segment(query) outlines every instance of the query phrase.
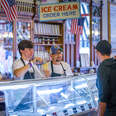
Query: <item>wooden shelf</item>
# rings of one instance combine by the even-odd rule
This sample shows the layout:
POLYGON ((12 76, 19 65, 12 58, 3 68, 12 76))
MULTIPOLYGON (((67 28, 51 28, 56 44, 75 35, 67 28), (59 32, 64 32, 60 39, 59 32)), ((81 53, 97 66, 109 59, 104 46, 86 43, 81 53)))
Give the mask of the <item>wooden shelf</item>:
POLYGON ((11 45, 6 45, 2 48, 8 49, 9 47, 10 49, 14 47, 11 45))
POLYGON ((59 34, 61 35, 55 35, 43 34, 34 34, 34 36, 39 37, 61 37, 63 35, 59 34))
POLYGON ((45 44, 33 43, 34 45, 45 46, 54 46, 52 45, 62 46, 64 44, 45 44))
POLYGON ((65 20, 57 20, 53 21, 41 21, 43 22, 39 21, 35 21, 35 23, 39 23, 50 24, 63 24, 65 20))
POLYGON ((94 19, 100 20, 100 17, 98 16, 92 16, 93 20, 94 19))

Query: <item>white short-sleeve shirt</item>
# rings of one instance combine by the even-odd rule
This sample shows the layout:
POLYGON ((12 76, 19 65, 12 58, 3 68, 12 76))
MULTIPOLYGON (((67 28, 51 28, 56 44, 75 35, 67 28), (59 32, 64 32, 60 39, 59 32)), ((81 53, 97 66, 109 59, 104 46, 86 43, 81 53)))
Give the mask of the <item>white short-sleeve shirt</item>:
MULTIPOLYGON (((55 64, 53 64, 53 70, 54 70, 54 73, 58 73, 58 74, 64 74, 64 70, 65 70, 66 76, 72 76, 73 74, 70 65, 65 62, 62 61, 61 64, 55 65, 55 64), (63 69, 64 68, 64 70, 63 69), (62 65, 61 64, 62 64, 62 65), (63 67, 62 66, 63 66, 63 67)), ((52 73, 52 69, 51 69, 51 62, 48 62, 47 65, 48 66, 48 71, 50 72, 50 75, 52 73)), ((44 67, 43 66, 41 67, 41 71, 44 72, 44 67)))
MULTIPOLYGON (((42 75, 42 74, 38 68, 36 64, 33 64, 33 67, 32 69, 32 67, 28 69, 29 72, 33 72, 33 69, 34 67, 35 74, 35 78, 41 78, 45 75, 42 75)), ((14 70, 15 70, 24 66, 23 61, 22 63, 21 59, 16 60, 13 64, 13 72, 14 74, 14 70)), ((24 78, 24 74, 22 77, 18 78, 15 79, 23 80, 24 78)), ((30 62, 28 61, 26 61, 24 60, 25 65, 26 65, 30 62)))

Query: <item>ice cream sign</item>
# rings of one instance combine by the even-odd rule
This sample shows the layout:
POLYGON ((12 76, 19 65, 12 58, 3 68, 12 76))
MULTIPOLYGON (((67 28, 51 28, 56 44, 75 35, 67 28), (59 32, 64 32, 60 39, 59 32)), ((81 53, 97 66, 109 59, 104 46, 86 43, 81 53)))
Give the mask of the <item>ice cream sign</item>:
POLYGON ((67 2, 65 3, 51 4, 45 4, 47 5, 43 4, 45 5, 40 5, 39 9, 40 21, 46 21, 55 20, 59 20, 71 18, 76 18, 80 17, 80 8, 79 4, 80 6, 79 2, 67 2))

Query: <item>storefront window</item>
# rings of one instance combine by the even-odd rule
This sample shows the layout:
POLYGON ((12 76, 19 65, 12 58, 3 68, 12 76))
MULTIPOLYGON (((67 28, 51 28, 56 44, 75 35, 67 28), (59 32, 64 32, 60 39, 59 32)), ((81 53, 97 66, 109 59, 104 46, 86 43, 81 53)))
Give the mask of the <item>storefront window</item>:
MULTIPOLYGON (((19 43, 21 40, 30 40, 31 37, 30 36, 31 31, 30 33, 31 28, 31 24, 27 22, 17 22, 17 35, 16 39, 17 37, 16 41, 17 47, 19 43)), ((18 49, 17 50, 17 58, 20 58, 20 55, 18 49)))
POLYGON ((116 56, 116 30, 115 32, 116 24, 116 4, 115 6, 116 2, 114 1, 112 2, 115 4, 111 4, 110 9, 110 14, 111 12, 110 17, 111 23, 110 21, 111 25, 111 38, 112 52, 112 56, 116 56))
MULTIPOLYGON (((79 37, 80 39, 80 53, 84 53, 82 52, 89 54, 89 33, 90 35, 89 28, 89 19, 90 21, 89 16, 85 16, 84 19, 83 24, 81 25, 83 29, 82 30, 82 35, 81 33, 79 37)), ((75 41, 74 38, 74 34, 71 34, 71 21, 73 20, 69 19, 66 21, 66 34, 65 43, 69 43, 69 44, 73 41, 74 42, 75 41), (72 36, 67 36, 70 35, 72 36)), ((88 4, 85 3, 81 3, 81 14, 89 14, 89 9, 88 4)))
MULTIPOLYGON (((87 53, 89 56, 89 47, 90 49, 89 45, 90 47, 89 42, 89 36, 90 32, 89 27, 89 23, 90 19, 89 16, 84 16, 84 21, 83 28, 83 32, 81 36, 80 34, 80 53, 87 53)), ((89 8, 87 3, 83 3, 82 1, 81 6, 81 14, 89 14, 89 8)))
POLYGON ((12 72, 13 56, 13 49, 12 51, 13 45, 13 28, 12 23, 10 23, 4 20, 0 20, 0 72, 3 76, 5 78, 11 78, 13 77, 12 72))

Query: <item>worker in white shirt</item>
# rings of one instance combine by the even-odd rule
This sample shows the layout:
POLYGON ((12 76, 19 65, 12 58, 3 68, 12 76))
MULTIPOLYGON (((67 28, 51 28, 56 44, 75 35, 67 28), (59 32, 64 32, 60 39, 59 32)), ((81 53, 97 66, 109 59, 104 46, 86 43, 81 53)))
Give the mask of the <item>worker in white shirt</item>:
POLYGON ((47 63, 42 66, 42 69, 45 75, 45 76, 50 77, 64 76, 62 75, 66 76, 72 76, 73 75, 70 65, 63 61, 62 62, 63 58, 63 52, 62 48, 56 46, 52 46, 51 49, 50 53, 51 59, 51 61, 47 63))
POLYGON ((25 79, 34 79, 38 77, 39 78, 43 77, 42 73, 41 73, 35 63, 38 62, 36 61, 42 62, 42 59, 38 57, 34 58, 33 59, 34 52, 33 45, 32 41, 28 40, 22 40, 18 45, 19 52, 21 56, 21 58, 15 61, 13 65, 13 72, 17 80, 18 79, 22 80, 25 79))

